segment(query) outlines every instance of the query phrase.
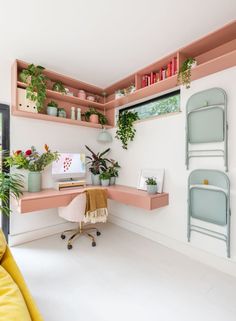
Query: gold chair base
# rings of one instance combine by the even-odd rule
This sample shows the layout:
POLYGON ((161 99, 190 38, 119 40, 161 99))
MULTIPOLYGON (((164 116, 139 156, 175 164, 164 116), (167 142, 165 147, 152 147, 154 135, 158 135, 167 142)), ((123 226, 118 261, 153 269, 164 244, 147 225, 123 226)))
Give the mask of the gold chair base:
POLYGON ((69 239, 67 243, 67 247, 68 249, 72 249, 72 241, 77 237, 84 235, 88 237, 92 240, 92 245, 93 247, 97 245, 96 244, 95 237, 91 234, 88 232, 96 231, 96 235, 98 236, 101 235, 100 231, 95 227, 88 225, 84 225, 81 221, 78 228, 79 229, 72 229, 66 230, 61 234, 61 238, 64 239, 66 238, 65 233, 70 232, 75 232, 69 239))

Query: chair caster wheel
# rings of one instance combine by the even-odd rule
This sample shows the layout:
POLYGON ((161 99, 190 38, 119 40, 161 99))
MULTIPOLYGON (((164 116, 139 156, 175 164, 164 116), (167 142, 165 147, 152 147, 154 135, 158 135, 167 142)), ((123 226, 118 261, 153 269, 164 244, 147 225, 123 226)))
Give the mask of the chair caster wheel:
POLYGON ((92 247, 95 247, 96 246, 96 242, 94 240, 92 243, 92 247))
POLYGON ((61 234, 61 239, 65 239, 67 237, 63 234, 61 234))
POLYGON ((98 230, 96 233, 97 236, 100 236, 101 234, 100 230, 99 232, 98 230))
POLYGON ((70 244, 68 244, 67 247, 68 250, 72 249, 72 245, 70 244))

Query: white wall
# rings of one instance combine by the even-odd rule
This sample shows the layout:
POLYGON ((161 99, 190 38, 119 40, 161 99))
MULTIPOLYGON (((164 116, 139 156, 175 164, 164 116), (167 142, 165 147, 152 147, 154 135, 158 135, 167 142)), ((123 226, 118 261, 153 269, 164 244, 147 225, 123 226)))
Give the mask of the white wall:
MULTIPOLYGON (((231 261, 236 261, 236 202, 235 198, 236 188, 236 152, 235 148, 236 142, 236 94, 235 90, 236 68, 233 68, 217 73, 193 82, 190 89, 181 88, 181 113, 176 115, 169 116, 142 122, 136 124, 137 133, 134 141, 129 144, 128 151, 123 150, 119 141, 115 140, 112 146, 112 156, 120 162, 122 168, 118 182, 121 184, 136 186, 141 168, 165 168, 166 173, 164 191, 169 193, 170 198, 170 202, 169 206, 155 210, 151 212, 119 204, 114 202, 111 206, 111 221, 172 247, 186 247, 187 207, 187 178, 189 173, 186 169, 185 164, 185 109, 186 101, 193 93, 213 87, 221 87, 226 91, 228 100, 229 142, 229 175, 231 182, 232 229, 231 233, 232 241, 232 256, 231 261)), ((226 255, 224 242, 213 239, 196 233, 192 233, 192 241, 190 246, 201 249, 222 258, 226 255)), ((209 158, 207 159, 196 159, 191 161, 190 170, 197 168, 215 168, 224 170, 222 158, 216 159, 209 158)))

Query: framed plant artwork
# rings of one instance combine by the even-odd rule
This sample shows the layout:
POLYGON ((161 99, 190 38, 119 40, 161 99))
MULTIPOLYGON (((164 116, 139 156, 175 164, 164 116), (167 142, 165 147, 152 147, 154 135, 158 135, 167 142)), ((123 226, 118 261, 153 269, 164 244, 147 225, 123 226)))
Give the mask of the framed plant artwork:
POLYGON ((140 173, 139 179, 138 186, 137 188, 143 190, 147 190, 146 181, 149 178, 154 178, 157 182, 157 189, 158 193, 162 193, 163 192, 164 174, 164 169, 142 169, 140 173))

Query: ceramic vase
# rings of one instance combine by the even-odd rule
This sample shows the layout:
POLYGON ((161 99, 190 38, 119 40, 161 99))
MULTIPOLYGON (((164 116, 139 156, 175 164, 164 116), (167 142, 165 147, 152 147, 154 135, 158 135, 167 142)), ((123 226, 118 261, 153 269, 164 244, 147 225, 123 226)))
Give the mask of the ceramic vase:
POLYGON ((100 179, 99 174, 96 175, 91 173, 92 185, 100 185, 101 181, 100 183, 100 179))
POLYGON ((101 185, 104 186, 109 186, 110 180, 111 179, 102 179, 101 181, 101 185))
POLYGON ((154 194, 158 193, 157 192, 157 185, 147 185, 147 193, 151 195, 154 194))
POLYGON ((47 114, 51 116, 57 116, 58 110, 58 108, 53 106, 48 106, 47 109, 47 114))
POLYGON ((28 191, 31 192, 37 192, 41 191, 41 172, 34 172, 30 171, 28 175, 28 191))
POLYGON ((89 121, 92 123, 98 124, 99 122, 99 120, 98 115, 94 114, 92 114, 91 116, 90 114, 89 121))
POLYGON ((110 177, 110 185, 115 185, 116 181, 116 177, 110 177))

